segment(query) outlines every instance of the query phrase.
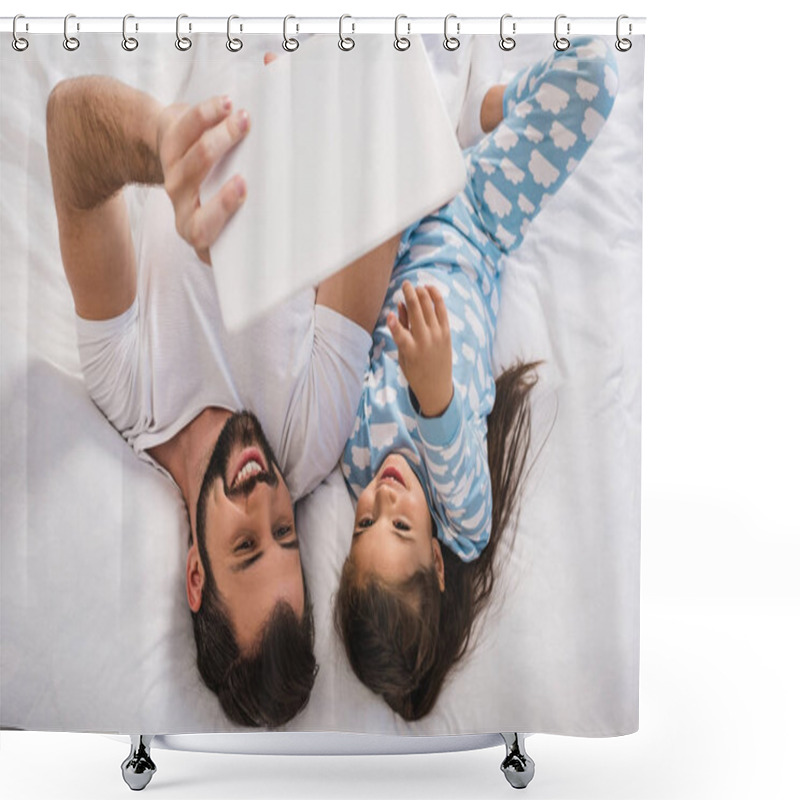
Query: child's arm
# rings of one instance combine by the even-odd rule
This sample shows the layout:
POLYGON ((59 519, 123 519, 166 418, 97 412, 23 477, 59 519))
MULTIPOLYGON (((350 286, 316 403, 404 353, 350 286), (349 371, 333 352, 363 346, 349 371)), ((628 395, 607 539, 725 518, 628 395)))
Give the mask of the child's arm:
POLYGON ((441 295, 435 287, 413 287, 409 281, 404 281, 402 288, 405 300, 399 307, 399 317, 392 312, 388 314, 387 323, 398 349, 398 360, 419 405, 421 413, 426 417, 438 417, 446 410, 453 396, 452 363, 452 351, 447 310, 441 295))
POLYGON ((429 475, 431 495, 438 517, 445 522, 442 533, 447 545, 465 561, 476 559, 488 541, 491 530, 492 500, 484 424, 479 420, 466 420, 462 403, 469 402, 453 389, 452 350, 446 305, 439 292, 432 286, 414 288, 406 281, 403 285, 405 301, 399 308, 399 316, 390 313, 387 322, 398 348, 398 359, 420 413, 417 422, 417 439, 429 475))

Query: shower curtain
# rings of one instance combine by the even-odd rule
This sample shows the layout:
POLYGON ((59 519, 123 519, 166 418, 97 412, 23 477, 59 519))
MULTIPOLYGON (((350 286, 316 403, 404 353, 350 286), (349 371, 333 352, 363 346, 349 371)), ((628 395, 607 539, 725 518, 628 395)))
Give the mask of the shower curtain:
POLYGON ((429 735, 516 731, 611 737, 638 728, 643 37, 627 52, 616 51, 613 36, 575 37, 563 52, 547 36, 523 36, 505 53, 493 37, 467 37, 451 52, 438 36, 412 36, 407 50, 393 48, 391 36, 354 36, 350 50, 331 35, 301 36, 294 51, 277 36, 249 36, 238 50, 217 34, 199 34, 184 52, 169 35, 142 35, 135 51, 122 49, 119 36, 88 33, 71 53, 57 36, 34 37, 25 52, 1 47, 0 437, 1 441, 0 727, 57 731, 192 733, 262 729, 429 735))

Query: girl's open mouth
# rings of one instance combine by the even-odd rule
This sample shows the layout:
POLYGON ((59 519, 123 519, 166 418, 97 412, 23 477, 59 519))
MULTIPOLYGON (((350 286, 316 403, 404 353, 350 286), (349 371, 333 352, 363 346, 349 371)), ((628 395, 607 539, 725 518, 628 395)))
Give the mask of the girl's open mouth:
POLYGON ((407 488, 402 476, 398 469, 394 467, 388 467, 380 474, 380 480, 391 480, 397 482, 405 488, 407 488))

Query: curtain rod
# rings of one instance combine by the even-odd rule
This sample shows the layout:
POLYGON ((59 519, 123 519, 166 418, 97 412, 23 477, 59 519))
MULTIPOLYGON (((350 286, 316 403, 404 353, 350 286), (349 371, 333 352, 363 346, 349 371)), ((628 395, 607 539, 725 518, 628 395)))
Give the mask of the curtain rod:
MULTIPOLYGON (((396 24, 401 35, 416 34, 444 34, 445 17, 392 17, 366 17, 346 15, 341 23, 339 17, 317 17, 293 16, 286 18, 289 32, 293 34, 339 34, 341 25, 347 34, 369 33, 394 35, 396 24)), ((617 17, 573 17, 559 14, 558 25, 559 35, 617 34, 617 17)), ((83 17, 71 14, 68 23, 70 36, 85 33, 122 33, 123 17, 83 17)), ((500 35, 500 17, 460 17, 451 15, 448 24, 450 33, 455 35, 486 34, 500 35)), ((231 30, 239 34, 284 34, 285 17, 241 17, 231 20, 231 30)), ((505 15, 504 32, 510 35, 554 33, 555 17, 516 17, 505 15)), ((18 34, 65 34, 65 17, 51 17, 19 16, 16 29, 18 34)), ((182 35, 201 33, 228 33, 228 17, 199 17, 181 14, 180 27, 182 35)), ((175 33, 177 21, 175 17, 142 17, 130 16, 125 27, 129 33, 175 33)), ((623 36, 645 34, 645 17, 625 17, 619 22, 623 36)), ((12 34, 14 17, 1 17, 0 32, 12 34)))

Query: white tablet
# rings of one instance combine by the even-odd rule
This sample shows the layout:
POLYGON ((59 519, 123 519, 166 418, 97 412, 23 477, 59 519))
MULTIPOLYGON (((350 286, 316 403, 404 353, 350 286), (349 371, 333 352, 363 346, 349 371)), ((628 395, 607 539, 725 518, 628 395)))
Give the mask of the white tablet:
POLYGON ((235 73, 205 76, 204 94, 229 94, 236 108, 246 108, 252 117, 250 134, 213 170, 202 187, 201 200, 215 193, 231 175, 242 173, 248 184, 248 197, 210 250, 224 323, 231 330, 238 330, 301 288, 315 284, 454 197, 465 185, 465 171, 461 152, 441 98, 421 39, 413 36, 411 48, 399 53, 385 35, 360 35, 352 51, 339 50, 336 37, 321 35, 303 41, 297 52, 280 54, 277 60, 264 67, 260 57, 238 65, 235 73))

